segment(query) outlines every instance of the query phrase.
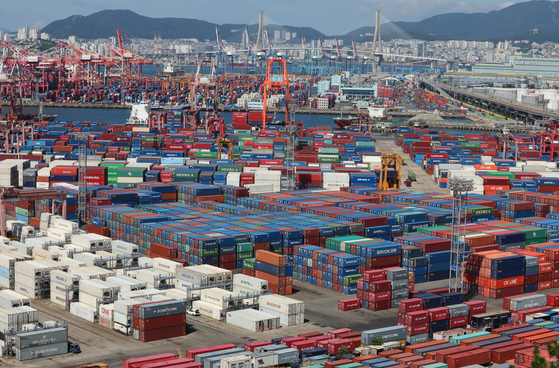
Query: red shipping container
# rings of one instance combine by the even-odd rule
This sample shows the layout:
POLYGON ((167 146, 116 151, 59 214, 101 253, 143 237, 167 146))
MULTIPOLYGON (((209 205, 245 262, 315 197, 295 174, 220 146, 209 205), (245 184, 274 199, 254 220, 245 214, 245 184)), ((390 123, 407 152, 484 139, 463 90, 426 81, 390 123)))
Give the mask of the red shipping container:
POLYGON ((371 292, 368 292, 367 296, 369 301, 377 302, 381 301, 390 300, 392 292, 390 291, 387 291, 383 292, 379 292, 375 293, 371 292))
POLYGON ((413 325, 406 326, 406 331, 407 335, 411 335, 410 336, 429 332, 429 324, 427 321, 426 323, 422 323, 413 325))
POLYGON ((353 330, 348 328, 343 328, 341 329, 340 329, 328 331, 328 335, 336 338, 341 334, 347 333, 349 332, 353 332, 353 330))
POLYGON ((433 322, 446 319, 449 319, 450 317, 449 309, 444 307, 440 307, 438 308, 433 308, 428 310, 430 314, 430 321, 433 322))
POLYGON ((514 359, 516 352, 523 349, 532 347, 531 345, 523 343, 518 344, 514 344, 510 346, 492 350, 492 362, 500 364, 505 363, 509 360, 514 359))
POLYGON ((138 368, 140 363, 144 363, 162 361, 168 360, 176 357, 176 354, 167 353, 166 354, 162 354, 151 356, 136 358, 134 358, 123 361, 123 368, 133 368, 132 365, 138 365, 138 368))
POLYGON ((245 344, 245 351, 255 352, 254 351, 254 349, 258 347, 260 347, 270 345, 270 341, 259 341, 257 342, 253 342, 245 344))
POLYGON ((293 337, 285 338, 281 340, 281 343, 285 345, 289 348, 291 348, 291 345, 295 342, 307 340, 305 337, 297 336, 299 337, 293 337))
POLYGON ((384 281, 374 281, 370 283, 369 287, 369 291, 374 293, 386 291, 391 291, 391 281, 387 280, 382 280, 384 281))
POLYGON ((391 303, 390 299, 385 301, 373 302, 369 302, 369 310, 374 311, 390 309, 391 307, 391 303))
POLYGON ((410 312, 406 314, 404 320, 406 325, 412 325, 424 323, 428 323, 429 321, 429 312, 427 311, 413 311, 415 312, 410 312))
POLYGON ((553 294, 549 294, 547 297, 547 305, 550 306, 559 306, 559 293, 555 293, 553 294))
POLYGON ((373 270, 369 271, 366 271, 363 275, 364 282, 365 281, 369 282, 376 281, 385 280, 386 276, 386 275, 385 271, 381 270, 373 270))
POLYGON ((305 340, 301 341, 298 341, 294 342, 291 344, 291 348, 294 348, 300 351, 301 353, 301 350, 306 349, 316 348, 317 346, 317 341, 311 340, 305 340))
POLYGON ((352 298, 352 299, 339 300, 338 305, 338 310, 345 311, 362 308, 361 307, 361 300, 356 298, 352 298))
MULTIPOLYGON (((197 355, 212 352, 236 348, 237 346, 233 344, 226 344, 222 345, 219 345, 210 347, 200 348, 188 350, 186 352, 186 357, 189 358, 195 358, 197 355)), ((174 353, 170 355, 174 356, 174 353)), ((122 367, 125 368, 127 367, 122 367)))
POLYGON ((174 357, 176 358, 170 360, 152 363, 144 363, 139 367, 144 368, 168 368, 172 367, 173 368, 178 367, 187 368, 185 367, 192 368, 198 368, 204 366, 200 363, 194 362, 189 358, 180 358, 174 357))
POLYGON ((478 364, 480 365, 487 364, 491 362, 491 351, 482 348, 477 350, 471 351, 449 356, 446 362, 449 368, 458 368, 470 365, 478 364))
POLYGON ((408 299, 400 301, 398 308, 400 311, 409 312, 418 311, 423 310, 423 299, 413 298, 412 299, 408 299))
POLYGON ((349 351, 353 351, 354 349, 354 343, 352 340, 346 339, 331 339, 333 340, 329 340, 327 350, 328 348, 328 353, 333 355, 337 354, 341 346, 345 346, 349 351))
POLYGON ((172 315, 160 317, 147 319, 143 319, 134 317, 133 322, 133 328, 141 330, 149 330, 162 328, 180 325, 186 323, 186 314, 183 313, 181 314, 172 315))
POLYGON ((487 302, 485 301, 471 301, 463 303, 469 306, 469 314, 471 315, 482 314, 486 313, 487 302))
POLYGON ((174 326, 163 328, 151 330, 139 330, 139 341, 146 342, 153 341, 186 335, 186 325, 182 325, 180 326, 174 326))
POLYGON ((467 325, 469 320, 469 317, 467 316, 464 316, 460 317, 450 318, 450 320, 449 327, 452 328, 462 327, 467 325))

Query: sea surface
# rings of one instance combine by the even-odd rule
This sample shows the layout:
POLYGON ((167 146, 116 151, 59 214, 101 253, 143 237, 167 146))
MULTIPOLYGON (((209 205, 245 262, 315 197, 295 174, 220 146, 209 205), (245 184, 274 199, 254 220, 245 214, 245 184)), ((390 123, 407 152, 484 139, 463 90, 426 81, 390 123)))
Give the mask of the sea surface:
MULTIPOLYGON (((44 107, 43 112, 49 115, 57 115, 57 121, 72 122, 81 122, 85 121, 112 124, 124 124, 130 115, 130 109, 118 109, 74 108, 60 108, 44 107)), ((336 127, 333 118, 340 115, 297 114, 295 117, 296 121, 303 122, 305 127, 314 127, 321 126, 336 127)), ((477 133, 482 131, 451 129, 447 129, 444 131, 455 133, 477 133)), ((222 112, 221 116, 225 118, 225 123, 229 125, 232 120, 232 112, 222 112)), ((38 113, 38 107, 24 107, 24 113, 38 113)), ((1 110, 3 116, 9 112, 9 107, 3 106, 1 110)), ((278 113, 275 117, 279 120, 285 120, 285 114, 278 113)), ((201 116, 204 116, 204 111, 201 116)), ((453 122, 458 122, 454 119, 453 122)))

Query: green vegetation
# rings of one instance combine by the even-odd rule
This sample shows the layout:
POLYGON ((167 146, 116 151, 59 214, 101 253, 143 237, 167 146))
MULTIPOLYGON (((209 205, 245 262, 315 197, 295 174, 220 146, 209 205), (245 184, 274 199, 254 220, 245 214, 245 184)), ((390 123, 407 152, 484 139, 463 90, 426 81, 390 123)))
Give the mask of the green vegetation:
POLYGON ((371 340, 371 345, 378 346, 382 345, 384 342, 383 343, 383 338, 381 336, 377 336, 371 340))
POLYGON ((43 40, 40 40, 40 43, 37 49, 39 50, 37 51, 44 51, 52 48, 57 44, 53 41, 43 40))
POLYGON ((342 359, 343 357, 348 355, 352 353, 346 348, 348 347, 344 346, 341 346, 339 349, 337 354, 335 355, 336 359, 342 359))

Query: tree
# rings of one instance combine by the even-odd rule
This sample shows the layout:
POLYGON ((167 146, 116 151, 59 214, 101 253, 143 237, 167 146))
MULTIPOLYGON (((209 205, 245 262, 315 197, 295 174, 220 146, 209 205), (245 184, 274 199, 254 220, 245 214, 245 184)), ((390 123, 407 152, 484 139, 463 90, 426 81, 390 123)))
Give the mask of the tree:
MULTIPOLYGON (((529 368, 557 368, 557 365, 551 362, 549 364, 546 359, 546 358, 540 355, 540 350, 536 344, 533 351, 534 355, 534 359, 531 364, 529 368)), ((559 345, 557 341, 550 342, 546 342, 546 346, 550 357, 557 359, 559 359, 559 345)))
POLYGON ((383 340, 382 336, 377 336, 371 340, 371 345, 379 346, 383 344, 383 340))
POLYGON ((349 352, 349 351, 345 345, 342 345, 339 349, 337 354, 335 356, 337 360, 341 359, 345 356, 349 355, 352 352, 349 352))

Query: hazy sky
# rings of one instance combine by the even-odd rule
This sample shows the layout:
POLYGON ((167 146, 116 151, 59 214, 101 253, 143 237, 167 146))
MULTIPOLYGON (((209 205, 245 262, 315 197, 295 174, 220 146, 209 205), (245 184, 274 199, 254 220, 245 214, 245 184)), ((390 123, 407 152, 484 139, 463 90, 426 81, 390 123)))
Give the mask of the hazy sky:
POLYGON ((501 9, 522 0, 280 0, 111 0, 1 0, 0 5, 0 27, 13 31, 25 26, 41 28, 53 21, 66 18, 72 15, 80 14, 85 16, 104 9, 129 9, 145 16, 193 18, 220 24, 226 23, 253 24, 258 22, 258 11, 263 9, 265 16, 265 23, 275 23, 284 25, 313 27, 327 35, 335 35, 344 34, 359 27, 374 25, 374 17, 375 9, 380 9, 384 20, 399 21, 417 21, 438 14, 452 12, 484 12, 501 9))

